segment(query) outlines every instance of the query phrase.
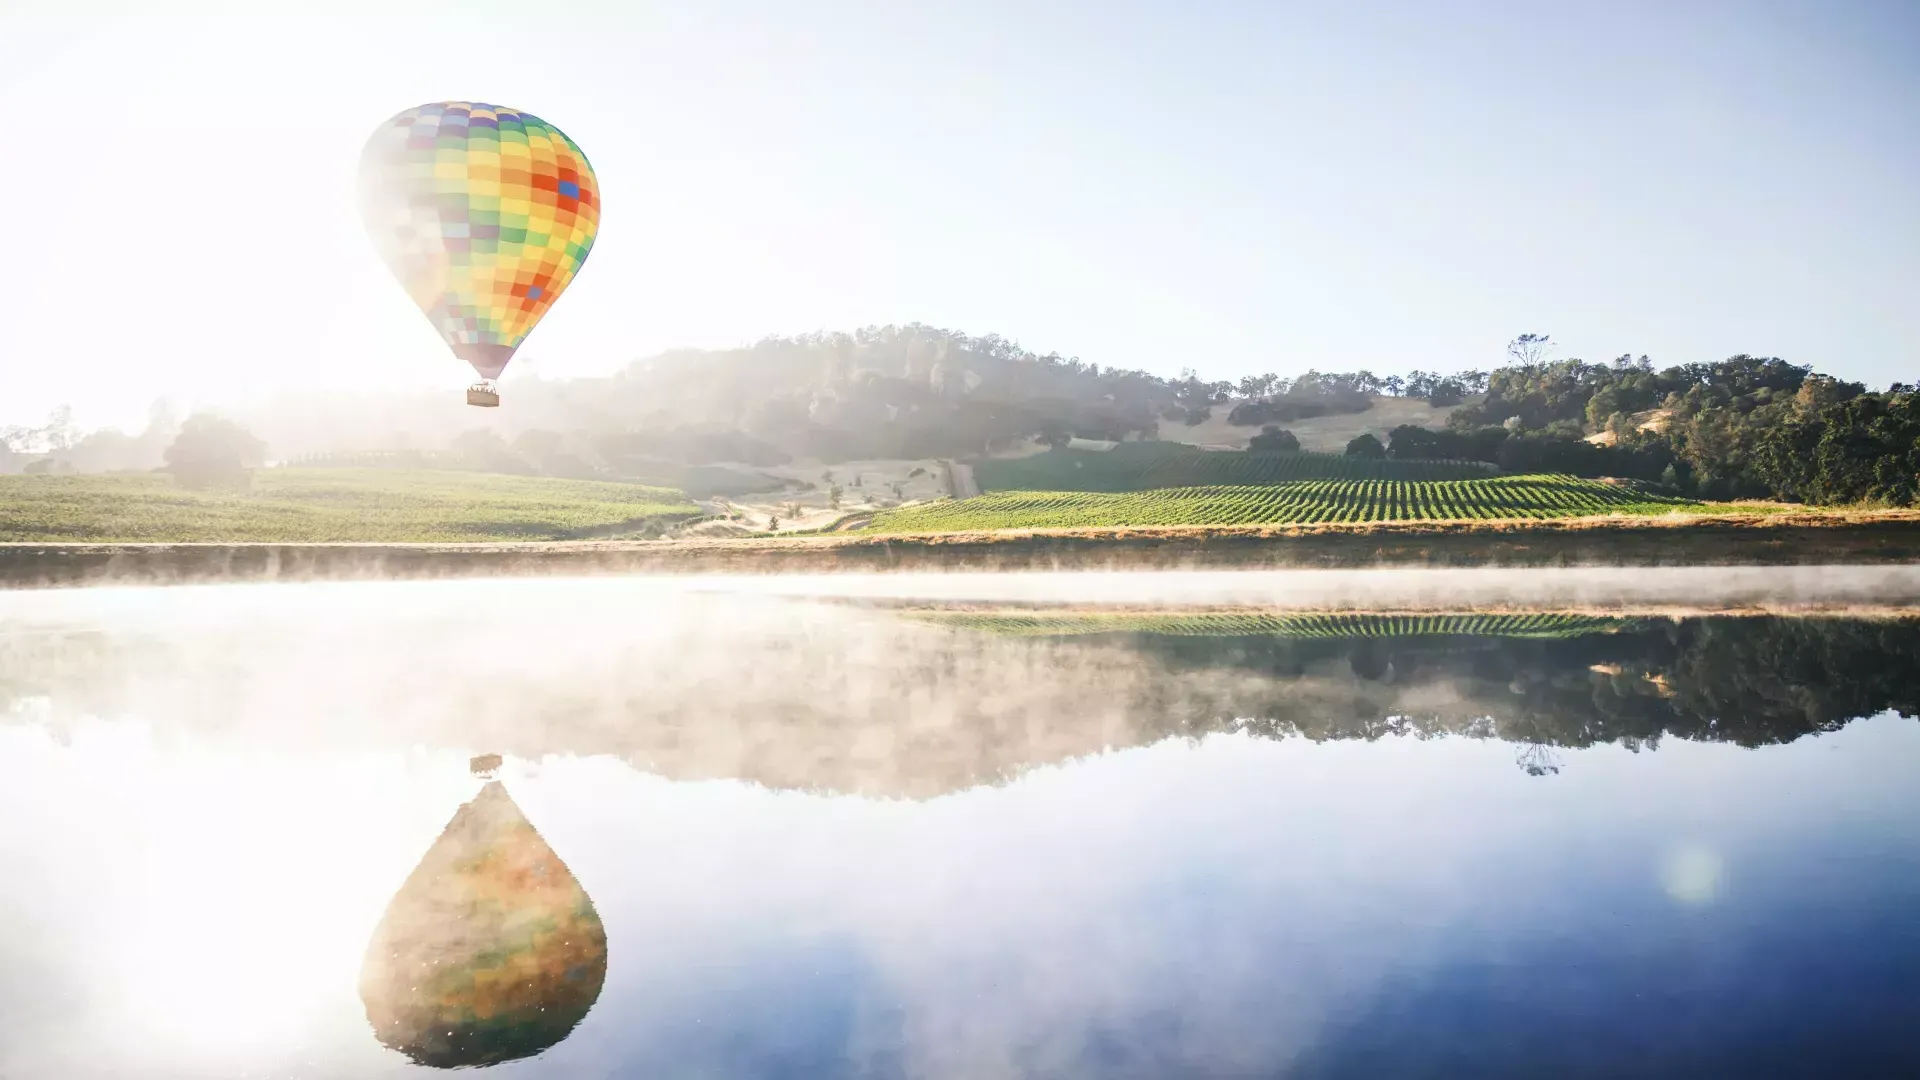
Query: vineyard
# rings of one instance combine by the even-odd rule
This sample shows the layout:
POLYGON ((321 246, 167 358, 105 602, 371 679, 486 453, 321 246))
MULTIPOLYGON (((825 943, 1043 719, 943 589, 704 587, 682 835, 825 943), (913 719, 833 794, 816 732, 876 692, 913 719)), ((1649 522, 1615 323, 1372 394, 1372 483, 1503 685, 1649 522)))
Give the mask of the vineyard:
POLYGON ((1115 633, 1129 633, 1192 637, 1273 636, 1308 639, 1391 638, 1448 636, 1522 638, 1567 638, 1614 632, 1637 625, 1632 620, 1558 612, 1408 614, 1293 613, 1269 611, 1125 612, 939 611, 917 613, 917 621, 966 630, 1014 636, 1061 636, 1115 633))
POLYGON ((1057 450, 1017 459, 987 459, 974 464, 974 475, 982 491, 1064 491, 1127 492, 1166 488, 1262 485, 1304 480, 1367 480, 1436 481, 1487 478, 1490 467, 1480 463, 1370 459, 1318 453, 1259 453, 1239 451, 1205 451, 1167 441, 1123 443, 1107 451, 1057 450))
POLYGON ((1557 518, 1615 514, 1656 514, 1704 506, 1700 503, 1608 483, 1555 475, 1527 475, 1465 480, 1302 480, 1257 486, 1197 486, 1133 492, 1056 491, 1000 491, 965 500, 911 506, 879 512, 865 531, 894 533, 970 531, 1010 528, 1056 528, 1174 525, 1287 524, 1424 520, 1484 520, 1557 518))

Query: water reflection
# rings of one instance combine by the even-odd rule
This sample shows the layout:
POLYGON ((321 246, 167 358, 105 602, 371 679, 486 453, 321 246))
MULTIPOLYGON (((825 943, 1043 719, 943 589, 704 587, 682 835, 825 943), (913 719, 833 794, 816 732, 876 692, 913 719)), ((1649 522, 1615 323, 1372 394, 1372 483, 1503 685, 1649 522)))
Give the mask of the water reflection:
POLYGON ((1558 776, 1563 750, 1614 742, 1638 752, 1675 738, 1753 746, 1788 742, 1888 710, 1920 714, 1920 619, 1756 616, 1649 618, 1576 613, 1351 615, 1223 611, 1089 611, 923 605, 870 608, 752 597, 623 595, 618 589, 528 594, 497 614, 450 590, 388 588, 289 591, 269 605, 198 625, 46 625, 0 635, 0 706, 57 726, 87 716, 138 715, 160 727, 278 746, 495 748, 524 760, 552 753, 610 754, 665 777, 746 779, 778 788, 921 798, 1007 780, 1035 768, 1117 748, 1229 731, 1317 741, 1451 735, 1506 740, 1523 771, 1558 776), (465 677, 473 655, 500 658, 484 682, 465 677))
POLYGON ((589 1012, 600 993, 607 973, 607 943, 602 923, 585 891, 520 810, 499 780, 489 780, 473 801, 463 804, 391 902, 369 945, 360 978, 360 994, 378 1040, 420 1064, 443 1068, 494 1064, 537 1054, 564 1039, 589 1012))
MULTIPOLYGON (((1048 614, 961 612, 920 612, 920 618, 990 634, 1049 637, 1129 650, 1173 676, 1213 674, 1183 701, 1171 731, 1243 730, 1270 737, 1302 736, 1316 740, 1454 734, 1505 739, 1524 748, 1579 747, 1611 742, 1636 750, 1656 747, 1664 736, 1759 746, 1837 730, 1850 721, 1889 710, 1920 715, 1920 619, 1859 619, 1750 616, 1655 619, 1549 613, 1422 616, 1215 614, 1048 614)), ((1555 772, 1552 754, 1525 755, 1530 773, 1555 772)))
POLYGON ((1915 1075, 1920 887, 1919 620, 1660 616, 1581 612, 1364 614, 924 604, 853 606, 749 597, 651 598, 603 586, 530 590, 499 606, 467 589, 262 590, 213 614, 192 589, 150 594, 117 618, 0 617, 0 860, 0 1077, 425 1076, 431 1066, 488 1064, 490 1076, 1186 1077, 1915 1075), (499 750, 500 786, 475 786, 468 759, 499 750), (476 654, 496 658, 483 684, 465 677, 476 654))

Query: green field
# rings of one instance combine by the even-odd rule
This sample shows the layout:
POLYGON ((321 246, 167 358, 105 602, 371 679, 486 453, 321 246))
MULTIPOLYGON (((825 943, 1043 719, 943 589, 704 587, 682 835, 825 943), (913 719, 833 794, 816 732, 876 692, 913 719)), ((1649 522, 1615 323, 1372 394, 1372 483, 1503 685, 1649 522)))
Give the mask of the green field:
POLYGON ((1205 451, 1173 442, 1125 442, 1107 451, 1056 450, 1016 459, 987 459, 974 463, 974 476, 982 492, 1015 491, 1065 491, 1126 492, 1170 488, 1264 485, 1302 480, 1377 480, 1432 481, 1485 478, 1492 474, 1491 468, 1471 463, 1369 459, 1321 453, 1254 453, 1238 451, 1205 451))
POLYGON ((1630 620, 1559 612, 1414 614, 1407 615, 1299 613, 1260 611, 1138 612, 987 612, 953 611, 915 613, 918 621, 968 630, 1015 636, 1059 636, 1113 633, 1132 633, 1190 637, 1270 636, 1321 639, 1463 636, 1526 638, 1565 638, 1616 632, 1633 624, 1630 620))
POLYGON ((896 533, 968 531, 1013 528, 1059 528, 1173 525, 1292 524, 1426 520, 1486 520, 1554 518, 1612 514, 1658 514, 1674 510, 1702 508, 1706 504, 1597 481, 1553 474, 1442 481, 1361 480, 1302 480, 1258 486, 1204 486, 1120 493, 1080 491, 1005 491, 970 498, 880 511, 863 531, 896 533))
MULTIPOLYGON (((776 476, 740 467, 713 465, 692 465, 657 459, 629 459, 618 464, 617 483, 676 489, 697 500, 721 495, 729 497, 781 490, 789 483, 776 476)), ((484 465, 472 456, 449 451, 401 450, 391 451, 342 452, 301 457, 291 463, 297 467, 322 469, 369 468, 486 472, 484 465)))
POLYGON ((570 539, 635 531, 697 516, 700 510, 679 490, 630 484, 432 470, 291 467, 258 470, 245 491, 205 491, 182 488, 164 473, 45 476, 0 476, 0 541, 103 542, 439 542, 570 539))

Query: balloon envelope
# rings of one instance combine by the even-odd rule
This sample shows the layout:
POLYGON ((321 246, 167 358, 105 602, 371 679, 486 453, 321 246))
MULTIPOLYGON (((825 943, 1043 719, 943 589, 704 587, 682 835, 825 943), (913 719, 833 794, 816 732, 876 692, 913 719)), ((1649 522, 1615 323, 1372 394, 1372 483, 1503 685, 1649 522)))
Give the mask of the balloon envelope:
POLYGON ((597 230, 601 198, 594 172, 577 145, 557 128, 525 112, 482 103, 442 102, 406 110, 381 125, 367 142, 361 161, 361 202, 365 224, 380 254, 455 353, 485 378, 497 378, 521 343, 572 280, 591 249, 597 230))

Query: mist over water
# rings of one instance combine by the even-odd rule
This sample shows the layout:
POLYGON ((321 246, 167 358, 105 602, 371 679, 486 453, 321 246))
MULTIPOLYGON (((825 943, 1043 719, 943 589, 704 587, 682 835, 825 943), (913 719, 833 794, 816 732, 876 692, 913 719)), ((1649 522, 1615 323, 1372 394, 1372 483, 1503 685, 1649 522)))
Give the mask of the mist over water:
MULTIPOLYGON (((604 982, 574 1027, 492 1046, 499 1076, 659 1075, 940 1077, 1203 1076, 1870 1074, 1917 1063, 1903 1024, 1919 1003, 1920 797, 1910 779, 1920 761, 1920 619, 1887 617, 1920 577, 1896 570, 1436 572, 538 580, 0 593, 0 859, 0 1076, 393 1076, 434 1071, 383 1044, 357 991, 376 926, 483 787, 468 758, 502 753, 499 783, 605 924, 604 982)), ((483 994, 462 1049, 494 1038, 483 994)))

